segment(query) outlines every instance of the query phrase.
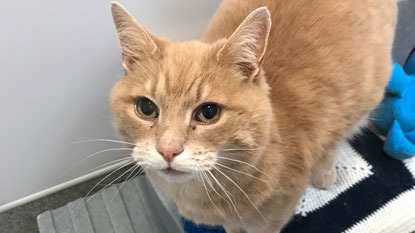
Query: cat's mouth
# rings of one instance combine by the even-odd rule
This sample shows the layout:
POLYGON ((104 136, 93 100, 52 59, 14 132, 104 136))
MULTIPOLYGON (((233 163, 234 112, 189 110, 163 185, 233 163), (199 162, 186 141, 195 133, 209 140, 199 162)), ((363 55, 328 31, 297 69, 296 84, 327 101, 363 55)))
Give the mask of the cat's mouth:
POLYGON ((167 168, 162 170, 160 170, 164 173, 168 175, 176 176, 188 174, 188 173, 174 169, 170 167, 167 168))
POLYGON ((190 172, 186 172, 178 170, 175 169, 171 167, 167 167, 167 168, 159 170, 158 169, 158 173, 168 182, 173 183, 182 183, 186 182, 192 178, 193 176, 190 172))

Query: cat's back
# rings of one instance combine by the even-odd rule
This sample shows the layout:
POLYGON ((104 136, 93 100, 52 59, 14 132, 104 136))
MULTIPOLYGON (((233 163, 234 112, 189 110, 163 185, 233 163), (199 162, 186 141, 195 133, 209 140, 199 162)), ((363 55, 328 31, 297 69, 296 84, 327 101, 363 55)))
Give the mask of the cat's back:
POLYGON ((268 82, 271 87, 271 97, 276 114, 287 121, 285 125, 292 124, 316 125, 325 123, 338 122, 338 126, 331 129, 335 131, 344 129, 357 122, 361 117, 372 109, 381 99, 389 76, 391 64, 391 50, 397 11, 396 0, 347 0, 341 1, 311 0, 225 0, 221 5, 212 20, 202 40, 208 42, 213 42, 220 38, 229 37, 235 29, 251 11, 262 6, 267 6, 271 14, 272 26, 263 67, 267 75, 268 82))
POLYGON ((316 0, 312 1, 306 0, 224 0, 213 17, 210 24, 202 38, 206 42, 214 42, 221 38, 229 37, 249 13, 261 6, 267 6, 271 14, 272 24, 271 32, 268 43, 266 67, 270 63, 282 66, 281 62, 293 64, 293 60, 300 63, 310 62, 320 55, 329 55, 328 52, 337 52, 332 49, 352 49, 356 47, 363 47, 369 44, 384 42, 386 51, 390 46, 392 40, 397 13, 396 0, 352 0, 338 1, 316 0), (272 60, 276 57, 280 57, 280 60, 272 60), (345 47, 353 43, 353 47, 345 47), (315 58, 309 60, 309 55, 315 58))
POLYGON ((324 70, 324 66, 328 67, 333 64, 347 66, 348 59, 356 61, 370 57, 377 51, 371 50, 376 48, 389 53, 391 48, 396 18, 396 0, 350 0, 338 1, 316 0, 311 1, 307 0, 224 0, 212 20, 201 40, 208 42, 213 42, 221 38, 229 37, 248 14, 258 7, 267 6, 271 14, 272 24, 271 32, 268 42, 268 47, 264 66, 267 73, 278 72, 282 75, 284 69, 294 73, 309 68, 320 68, 324 70))

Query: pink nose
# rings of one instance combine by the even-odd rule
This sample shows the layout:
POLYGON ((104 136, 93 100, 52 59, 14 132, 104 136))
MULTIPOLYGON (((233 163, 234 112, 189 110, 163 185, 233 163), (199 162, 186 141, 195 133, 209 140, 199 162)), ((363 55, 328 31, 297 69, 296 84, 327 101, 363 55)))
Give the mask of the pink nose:
POLYGON ((166 146, 158 145, 157 148, 158 153, 163 156, 164 159, 169 163, 177 156, 183 152, 183 148, 175 146, 166 146))

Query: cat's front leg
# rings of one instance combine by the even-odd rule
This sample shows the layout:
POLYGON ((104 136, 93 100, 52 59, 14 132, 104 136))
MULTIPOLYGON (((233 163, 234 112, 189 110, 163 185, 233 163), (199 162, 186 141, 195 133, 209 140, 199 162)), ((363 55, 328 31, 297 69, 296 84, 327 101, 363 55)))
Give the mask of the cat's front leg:
POLYGON ((241 228, 236 227, 232 226, 227 226, 225 225, 224 227, 226 231, 226 233, 248 233, 248 232, 241 228))
POLYGON ((311 179, 311 183, 313 187, 320 189, 327 189, 331 187, 335 182, 337 174, 336 173, 335 163, 337 147, 332 147, 332 148, 325 151, 325 153, 321 159, 314 167, 312 172, 313 172, 311 179))

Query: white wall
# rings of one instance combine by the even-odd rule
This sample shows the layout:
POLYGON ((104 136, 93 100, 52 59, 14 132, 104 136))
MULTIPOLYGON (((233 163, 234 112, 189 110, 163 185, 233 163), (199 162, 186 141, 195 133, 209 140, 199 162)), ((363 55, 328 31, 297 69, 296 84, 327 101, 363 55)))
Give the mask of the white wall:
MULTIPOLYGON (((119 157, 116 153, 107 153, 85 162, 68 172, 67 170, 87 155, 104 148, 116 147, 116 144, 89 143, 67 147, 70 142, 92 138, 116 138, 111 125, 111 115, 108 105, 108 96, 110 88, 122 72, 119 48, 110 12, 110 1, 104 0, 23 0, 19 1, 3 1, 0 12, 0 206, 31 194, 80 176, 90 169, 119 157)), ((201 35, 211 16, 218 5, 219 0, 125 0, 120 1, 138 20, 142 25, 160 36, 167 36, 178 40, 195 38, 201 35)))

